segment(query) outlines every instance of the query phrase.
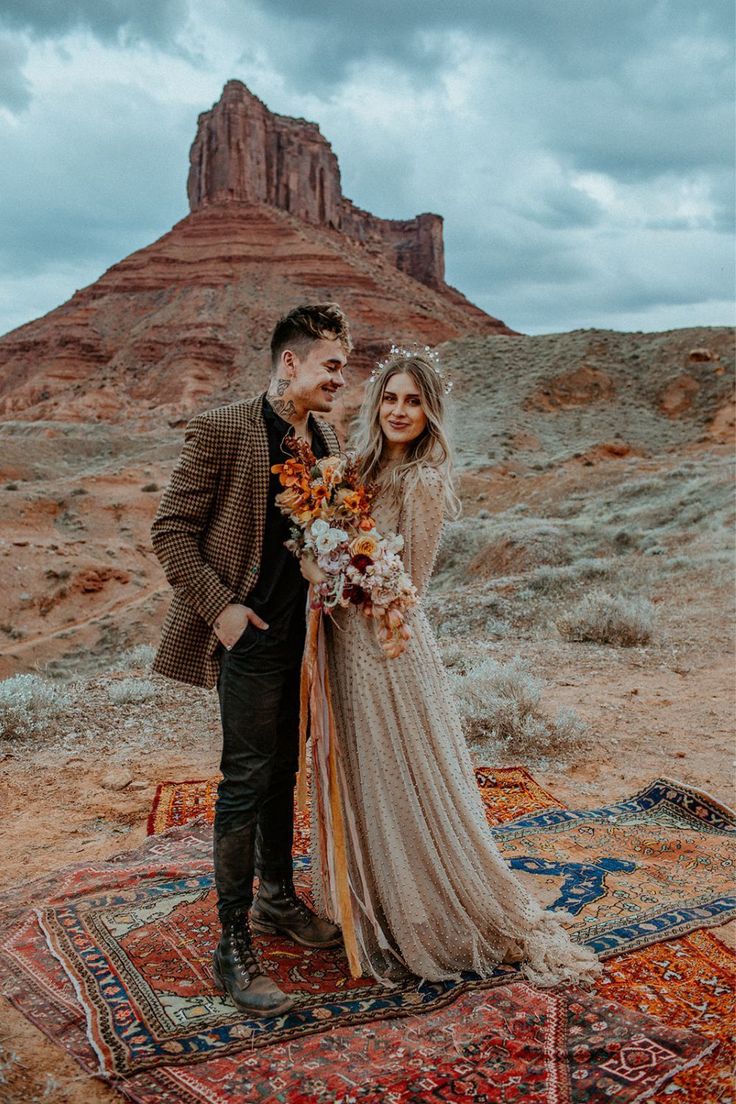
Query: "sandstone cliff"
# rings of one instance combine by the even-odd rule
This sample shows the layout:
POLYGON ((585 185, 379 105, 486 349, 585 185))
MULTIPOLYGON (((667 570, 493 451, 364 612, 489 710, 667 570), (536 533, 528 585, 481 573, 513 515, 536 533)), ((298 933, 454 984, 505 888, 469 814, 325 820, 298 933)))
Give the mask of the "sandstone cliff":
POLYGON ((351 362, 353 384, 337 420, 347 418, 369 365, 394 341, 436 344, 459 336, 513 333, 442 281, 442 230, 439 215, 422 215, 407 221, 382 220, 360 210, 342 196, 337 159, 315 124, 274 115, 238 82, 229 82, 218 105, 201 117, 191 156, 189 190, 192 212, 153 244, 128 256, 51 313, 0 338, 0 420, 106 421, 135 419, 139 424, 183 421, 197 411, 262 388, 268 376, 267 344, 275 320, 299 302, 335 300, 348 312, 356 346, 351 362))
POLYGON ((407 220, 381 219, 359 208, 343 195, 338 159, 316 124, 272 113, 242 82, 234 80, 227 82, 221 98, 210 111, 199 115, 197 135, 191 148, 188 187, 190 209, 195 212, 208 205, 232 202, 265 203, 292 213, 304 221, 340 231, 381 251, 396 267, 431 287, 444 287, 444 253, 442 217, 428 212, 407 220))

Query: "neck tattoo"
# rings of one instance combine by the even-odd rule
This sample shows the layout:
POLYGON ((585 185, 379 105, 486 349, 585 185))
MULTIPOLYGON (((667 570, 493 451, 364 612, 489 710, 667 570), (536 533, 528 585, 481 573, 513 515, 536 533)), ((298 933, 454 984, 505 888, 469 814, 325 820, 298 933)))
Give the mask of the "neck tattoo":
POLYGON ((277 414, 287 421, 292 421, 296 418, 297 412, 293 402, 291 399, 287 401, 273 397, 269 398, 272 407, 277 414))
POLYGON ((285 420, 293 422, 298 417, 296 408, 293 400, 286 395, 291 381, 280 377, 271 383, 268 393, 268 399, 274 411, 285 420))

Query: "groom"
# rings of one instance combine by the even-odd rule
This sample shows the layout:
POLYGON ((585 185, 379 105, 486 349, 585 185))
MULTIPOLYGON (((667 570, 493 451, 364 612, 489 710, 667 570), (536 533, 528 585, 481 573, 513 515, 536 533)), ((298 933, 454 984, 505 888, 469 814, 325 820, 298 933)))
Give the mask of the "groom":
POLYGON ((295 893, 292 875, 295 779, 298 766, 299 680, 305 633, 306 585, 295 557, 284 547, 290 524, 274 503, 281 486, 270 468, 292 454, 283 448, 284 438, 295 434, 308 440, 317 459, 340 449, 333 427, 312 414, 330 412, 340 388, 351 344, 347 321, 337 304, 300 306, 278 321, 271 339, 272 376, 267 393, 198 415, 188 424, 184 447, 152 526, 152 544, 174 592, 153 670, 182 682, 218 688, 224 742, 214 826, 214 872, 222 934, 213 960, 216 978, 238 1007, 250 1014, 273 1015, 289 1010, 294 1001, 262 973, 252 948, 251 930, 283 934, 308 947, 333 946, 340 941, 339 928, 316 916, 295 893), (260 877, 258 892, 253 902, 253 873, 260 877))

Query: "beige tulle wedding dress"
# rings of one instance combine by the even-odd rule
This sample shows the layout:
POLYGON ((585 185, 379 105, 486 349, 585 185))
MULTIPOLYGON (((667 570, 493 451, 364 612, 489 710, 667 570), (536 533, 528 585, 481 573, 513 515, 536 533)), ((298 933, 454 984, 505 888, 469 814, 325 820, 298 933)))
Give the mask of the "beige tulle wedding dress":
MULTIPOLYGON (((325 619, 326 653, 336 734, 352 919, 362 970, 391 986, 407 971, 429 981, 453 978, 466 969, 488 976, 501 961, 518 961, 527 980, 543 986, 589 980, 599 969, 594 953, 572 942, 558 915, 543 910, 504 863, 487 824, 458 713, 433 633, 421 604, 434 564, 443 521, 443 482, 437 470, 427 466, 404 478, 400 492, 379 491, 373 512, 380 533, 399 533, 404 537, 403 562, 421 597, 407 618, 413 635, 401 657, 386 659, 376 638, 374 625, 354 608, 337 610, 334 622, 325 619)), ((321 871, 335 857, 321 853, 332 841, 313 833, 316 905, 344 926, 339 904, 324 887, 321 871)))

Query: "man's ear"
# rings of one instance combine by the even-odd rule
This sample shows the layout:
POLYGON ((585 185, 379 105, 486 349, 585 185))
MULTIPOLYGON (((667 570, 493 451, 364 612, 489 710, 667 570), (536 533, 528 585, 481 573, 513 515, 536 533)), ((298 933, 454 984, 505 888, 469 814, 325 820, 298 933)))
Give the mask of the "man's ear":
POLYGON ((283 378, 293 379, 296 371, 298 360, 295 354, 292 350, 288 348, 282 351, 280 361, 281 361, 279 371, 283 378))

